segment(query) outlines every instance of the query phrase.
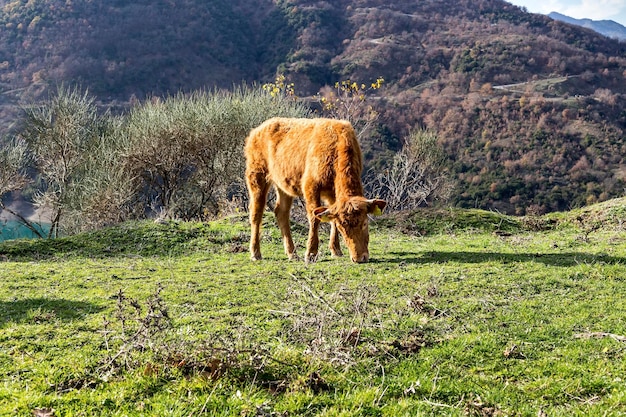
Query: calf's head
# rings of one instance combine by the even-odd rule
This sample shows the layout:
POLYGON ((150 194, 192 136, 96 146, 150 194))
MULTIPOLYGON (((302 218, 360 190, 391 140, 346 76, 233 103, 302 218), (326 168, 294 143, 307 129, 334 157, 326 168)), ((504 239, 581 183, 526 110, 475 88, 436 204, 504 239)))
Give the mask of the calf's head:
POLYGON ((315 216, 323 222, 333 222, 342 236, 348 248, 350 255, 352 261, 356 263, 368 262, 369 257, 368 245, 369 241, 368 214, 380 215, 386 205, 386 201, 375 199, 367 199, 363 197, 352 197, 346 201, 338 202, 329 207, 319 207, 314 210, 315 216))

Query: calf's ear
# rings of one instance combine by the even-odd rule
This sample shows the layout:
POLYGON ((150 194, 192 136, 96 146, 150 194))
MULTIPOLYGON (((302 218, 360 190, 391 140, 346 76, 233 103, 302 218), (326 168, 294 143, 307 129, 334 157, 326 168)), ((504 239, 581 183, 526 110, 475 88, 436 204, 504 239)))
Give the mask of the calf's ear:
POLYGON ((318 207, 313 210, 313 214, 314 214, 316 218, 323 222, 329 222, 333 220, 334 216, 327 207, 318 207))
POLYGON ((373 200, 368 200, 368 213, 377 216, 382 214, 385 207, 387 203, 383 200, 377 199, 371 199, 373 200))

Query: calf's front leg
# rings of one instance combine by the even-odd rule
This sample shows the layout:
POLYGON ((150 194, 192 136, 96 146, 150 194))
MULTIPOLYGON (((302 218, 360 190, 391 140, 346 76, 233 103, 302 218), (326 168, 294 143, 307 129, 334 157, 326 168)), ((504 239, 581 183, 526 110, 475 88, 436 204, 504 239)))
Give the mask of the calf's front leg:
POLYGON ((317 261, 319 245, 319 226, 321 221, 315 213, 315 210, 321 206, 321 199, 318 185, 309 176, 309 181, 305 181, 303 187, 305 204, 309 225, 309 231, 307 243, 307 248, 305 254, 305 262, 308 263, 317 261))
POLYGON ((309 230, 306 253, 305 254, 305 263, 315 262, 318 258, 319 240, 319 227, 320 221, 315 215, 312 210, 307 209, 307 213, 309 222, 309 230))
POLYGON ((333 257, 339 257, 343 256, 343 254, 340 245, 339 238, 339 234, 336 225, 333 220, 330 224, 330 237, 329 246, 331 253, 333 257))

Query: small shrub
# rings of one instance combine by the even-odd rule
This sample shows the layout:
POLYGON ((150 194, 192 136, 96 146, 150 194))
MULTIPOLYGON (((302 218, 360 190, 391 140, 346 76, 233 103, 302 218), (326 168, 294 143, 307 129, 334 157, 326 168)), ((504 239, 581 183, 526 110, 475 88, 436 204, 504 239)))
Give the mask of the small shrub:
POLYGON ((112 317, 105 318, 101 332, 105 352, 101 362, 98 378, 106 380, 120 375, 139 372, 147 377, 157 375, 168 378, 175 378, 181 375, 188 376, 201 376, 213 380, 225 378, 256 383, 263 387, 275 390, 285 386, 289 378, 286 374, 284 363, 274 358, 270 352, 257 343, 247 340, 243 330, 233 329, 233 333, 200 335, 184 334, 174 325, 167 306, 161 295, 163 288, 159 285, 151 296, 143 303, 127 296, 120 290, 116 296, 116 308, 112 317))
POLYGON ((154 294, 147 300, 144 314, 144 308, 136 299, 128 298, 121 289, 116 296, 117 303, 115 314, 112 321, 105 318, 102 331, 101 331, 106 352, 102 369, 105 373, 114 374, 124 370, 131 370, 136 368, 142 363, 138 355, 144 352, 157 351, 162 347, 167 330, 171 329, 171 322, 167 308, 161 296, 162 287, 158 286, 154 294))
POLYGON ((317 289, 303 278, 292 275, 295 283, 286 295, 282 309, 274 313, 283 315, 286 319, 285 328, 285 339, 304 347, 303 354, 340 366, 354 365, 364 357, 378 357, 394 352, 398 354, 411 354, 432 343, 433 336, 420 325, 418 316, 432 313, 417 309, 409 300, 406 304, 392 305, 382 301, 380 291, 377 287, 369 285, 341 286, 334 291, 326 292, 317 289))
POLYGON ((372 105, 368 103, 368 95, 383 87, 384 80, 381 76, 377 80, 369 85, 361 84, 348 79, 335 83, 334 88, 327 86, 321 89, 319 93, 314 97, 320 104, 323 115, 331 118, 347 120, 352 123, 359 139, 362 140, 372 129, 379 118, 379 114, 372 105))

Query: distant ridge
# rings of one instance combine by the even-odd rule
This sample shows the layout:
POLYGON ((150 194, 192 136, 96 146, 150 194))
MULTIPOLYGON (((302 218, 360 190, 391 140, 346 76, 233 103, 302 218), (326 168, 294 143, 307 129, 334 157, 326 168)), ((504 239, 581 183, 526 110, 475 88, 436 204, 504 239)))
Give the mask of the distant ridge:
POLYGON ((610 20, 577 19, 555 12, 551 12, 548 16, 552 19, 575 25, 591 29, 610 38, 618 39, 621 41, 626 41, 626 27, 614 21, 610 20))

